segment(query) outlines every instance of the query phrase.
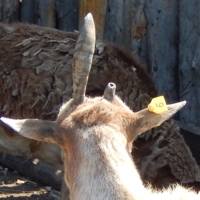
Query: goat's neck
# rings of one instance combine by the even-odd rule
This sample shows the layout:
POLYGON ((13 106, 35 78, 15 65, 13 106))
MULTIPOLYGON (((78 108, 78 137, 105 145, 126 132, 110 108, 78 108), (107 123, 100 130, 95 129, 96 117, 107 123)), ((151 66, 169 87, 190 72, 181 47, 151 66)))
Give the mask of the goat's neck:
POLYGON ((107 199, 111 200, 118 199, 135 200, 133 199, 141 200, 145 191, 141 179, 131 158, 127 149, 126 139, 123 134, 117 132, 113 133, 110 127, 103 126, 103 131, 104 137, 102 137, 98 126, 98 132, 93 127, 93 130, 89 129, 83 132, 77 133, 79 138, 76 138, 77 142, 72 145, 70 150, 64 152, 66 171, 67 172, 65 178, 68 184, 70 191, 71 200, 92 199, 98 200, 107 199), (96 131, 96 133, 91 133, 91 131, 96 131))

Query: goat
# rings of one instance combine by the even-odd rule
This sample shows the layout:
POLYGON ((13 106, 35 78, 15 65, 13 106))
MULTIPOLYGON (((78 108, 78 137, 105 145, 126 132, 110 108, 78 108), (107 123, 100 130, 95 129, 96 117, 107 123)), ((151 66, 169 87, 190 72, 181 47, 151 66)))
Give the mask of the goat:
MULTIPOLYGON (((0 115, 13 118, 35 118, 53 120, 56 118, 60 105, 71 98, 72 90, 72 71, 71 66, 77 37, 77 33, 69 33, 50 28, 46 28, 28 24, 17 23, 13 24, 6 24, 0 23, 0 83, 1 87, 0 94, 1 98, 0 103, 0 115)), ((179 127, 174 124, 172 120, 168 120, 161 125, 139 136, 134 144, 133 155, 141 176, 143 180, 149 182, 158 188, 166 187, 171 183, 177 182, 186 183, 191 183, 193 187, 200 178, 200 171, 198 166, 189 149, 180 134, 179 127)), ((135 111, 145 108, 151 99, 157 95, 153 82, 146 69, 146 66, 138 59, 136 55, 107 42, 97 41, 91 70, 87 88, 87 95, 102 95, 107 82, 115 82, 117 85, 117 93, 128 106, 135 111)), ((41 142, 28 139, 16 134, 2 123, 0 123, 0 150, 7 153, 39 159, 50 164, 57 169, 63 169, 63 165, 60 148, 55 144, 41 142)))
POLYGON ((74 55, 73 68, 73 98, 62 106, 58 115, 56 121, 51 121, 35 119, 29 119, 15 120, 2 117, 0 120, 9 126, 21 135, 25 137, 41 141, 55 143, 61 147, 63 153, 65 172, 65 180, 70 190, 70 200, 83 199, 128 199, 132 200, 149 199, 198 199, 200 195, 188 190, 182 188, 178 186, 172 190, 160 192, 152 192, 152 190, 144 187, 138 172, 131 158, 130 151, 132 143, 136 136, 156 126, 169 118, 185 105, 185 101, 179 103, 168 105, 168 111, 158 114, 149 111, 147 108, 135 113, 130 110, 115 94, 115 83, 109 83, 102 97, 89 98, 85 97, 86 86, 94 52, 95 36, 94 22, 90 13, 85 18, 83 26, 78 39, 74 55))

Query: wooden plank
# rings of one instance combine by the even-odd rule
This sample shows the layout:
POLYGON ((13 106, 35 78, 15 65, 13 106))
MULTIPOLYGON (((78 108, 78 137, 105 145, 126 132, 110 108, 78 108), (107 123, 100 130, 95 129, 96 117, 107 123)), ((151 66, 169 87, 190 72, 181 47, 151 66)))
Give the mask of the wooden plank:
POLYGON ((9 23, 18 21, 19 19, 19 0, 0 0, 0 20, 1 22, 5 22, 9 23))
POLYGON ((51 166, 40 161, 36 162, 36 159, 34 160, 29 159, 26 157, 15 156, 7 154, 0 153, 0 163, 8 167, 17 171, 23 175, 24 175, 35 181, 42 183, 47 186, 51 186, 58 190, 61 190, 61 186, 63 174, 64 173, 58 172, 51 166))
POLYGON ((178 19, 177 15, 178 1, 145 1, 143 6, 147 19, 147 25, 148 23, 147 29, 146 42, 141 50, 146 51, 147 59, 149 62, 150 72, 154 80, 157 89, 159 94, 164 94, 166 98, 168 103, 174 102, 178 100, 178 78, 177 80, 178 73, 177 69, 178 63, 178 50, 177 52, 178 46, 178 19))
POLYGON ((121 35, 122 33, 123 37, 123 45, 126 47, 130 49, 131 47, 131 39, 132 29, 133 19, 132 8, 133 4, 131 3, 134 1, 130 0, 125 0, 123 1, 122 16, 122 20, 123 26, 121 35))
POLYGON ((70 31, 78 30, 79 16, 79 0, 64 0, 66 1, 61 0, 57 0, 56 3, 57 22, 57 28, 61 30, 70 31))
POLYGON ((130 40, 131 50, 134 52, 140 57, 144 60, 145 60, 147 64, 149 64, 150 56, 151 56, 149 52, 148 46, 149 44, 148 42, 147 31, 149 31, 148 26, 148 21, 145 8, 145 4, 144 0, 139 0, 141 1, 133 1, 133 3, 131 5, 131 20, 132 18, 131 27, 131 42, 130 40))
POLYGON ((158 90, 159 94, 165 95, 168 104, 179 100, 178 74, 178 29, 177 9, 178 5, 176 1, 147 1, 139 0, 141 1, 121 0, 108 0, 108 1, 104 39, 123 45, 137 53, 149 63, 149 70, 154 80, 156 87, 158 90))
POLYGON ((105 28, 104 39, 110 41, 114 42, 118 44, 123 44, 123 37, 122 33, 123 27, 123 0, 108 0, 107 5, 106 17, 105 22, 105 28))
POLYGON ((147 51, 146 44, 144 48, 142 44, 146 42, 147 26, 147 20, 144 8, 144 1, 133 1, 133 3, 129 5, 129 8, 131 8, 131 15, 130 17, 131 21, 129 27, 131 27, 131 39, 129 43, 130 47, 131 45, 131 50, 147 60, 148 60, 147 53, 147 51))
POLYGON ((108 0, 107 4, 106 19, 105 26, 104 39, 124 46, 130 49, 131 48, 131 44, 133 28, 134 19, 135 1, 129 0, 108 0))
POLYGON ((37 5, 37 0, 23 0, 21 3, 20 19, 21 22, 30 23, 36 24, 34 23, 36 23, 37 5))
POLYGON ((41 26, 51 27, 52 28, 56 28, 56 13, 55 6, 56 0, 38 0, 38 7, 39 5, 38 12, 38 16, 39 14, 37 24, 41 26))
POLYGON ((96 34, 98 39, 102 39, 103 37, 105 22, 105 17, 107 5, 107 0, 100 0, 102 1, 93 0, 87 1, 89 0, 80 0, 79 3, 80 3, 79 6, 79 26, 80 28, 83 19, 86 14, 90 12, 92 13, 94 19, 96 30, 96 34))
POLYGON ((180 96, 181 99, 187 100, 187 104, 184 109, 180 110, 180 119, 185 122, 200 125, 200 117, 199 113, 200 103, 200 67, 199 69, 200 61, 200 40, 199 36, 200 28, 199 22, 200 18, 200 11, 199 13, 200 5, 200 1, 196 0, 192 1, 180 0, 180 35, 179 42, 180 40, 179 51, 179 74, 180 96))

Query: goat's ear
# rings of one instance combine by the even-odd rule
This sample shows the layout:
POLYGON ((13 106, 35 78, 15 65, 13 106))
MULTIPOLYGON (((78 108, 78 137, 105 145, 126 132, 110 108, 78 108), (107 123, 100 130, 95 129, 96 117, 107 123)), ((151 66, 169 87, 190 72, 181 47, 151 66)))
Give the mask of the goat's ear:
POLYGON ((154 127, 158 126, 163 122, 170 118, 172 116, 183 107, 186 103, 186 101, 183 101, 181 102, 169 105, 167 105, 168 110, 162 113, 158 114, 154 113, 155 112, 150 112, 147 108, 137 112, 133 114, 133 116, 131 120, 131 128, 133 131, 134 132, 130 135, 129 136, 129 140, 131 141, 138 135, 154 127))
MULTIPOLYGON (((55 143, 59 143, 59 137, 58 136, 62 134, 59 134, 61 128, 54 122, 50 121, 34 119, 29 119, 17 120, 1 117, 1 121, 7 125, 15 131, 21 135, 28 138, 40 141, 55 143)), ((63 140, 61 139, 60 139, 61 142, 63 140)))

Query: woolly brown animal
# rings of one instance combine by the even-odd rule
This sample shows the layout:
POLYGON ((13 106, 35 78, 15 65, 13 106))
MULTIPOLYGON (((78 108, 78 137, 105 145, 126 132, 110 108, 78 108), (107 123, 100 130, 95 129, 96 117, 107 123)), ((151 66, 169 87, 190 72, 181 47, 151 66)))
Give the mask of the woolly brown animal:
POLYGON ((168 105, 168 111, 157 114, 146 109, 133 113, 115 94, 115 84, 109 83, 103 97, 89 98, 85 97, 86 88, 94 51, 95 41, 95 29, 92 15, 88 14, 85 19, 83 27, 80 33, 73 59, 73 98, 63 105, 58 115, 56 121, 52 121, 35 119, 29 119, 15 120, 2 117, 2 121, 23 136, 41 141, 55 143, 59 145, 62 149, 65 169, 65 180, 70 190, 70 200, 89 199, 94 199, 98 200, 107 199, 111 200, 124 199, 136 200, 149 199, 172 199, 180 200, 199 199, 200 195, 194 192, 178 186, 171 189, 160 192, 154 191, 150 188, 145 188, 130 155, 132 143, 136 136, 158 125, 170 117, 185 105, 185 101, 179 103, 168 105))
MULTIPOLYGON (((0 84, 2 89, 0 91, 1 99, 0 103, 1 109, 1 116, 7 116, 15 118, 36 118, 54 120, 62 103, 68 100, 72 97, 72 70, 71 66, 77 37, 77 33, 67 33, 53 29, 40 27, 32 25, 18 23, 13 25, 4 24, 0 24, 0 39, 1 43, 0 54, 0 84)), ((167 186, 171 183, 178 181, 184 183, 191 183, 195 181, 199 181, 199 169, 189 150, 179 132, 179 128, 174 125, 172 121, 167 121, 160 126, 146 133, 136 140, 134 149, 135 161, 141 172, 142 179, 150 182, 157 187, 167 186)), ((135 111, 146 108, 152 97, 156 97, 156 92, 152 80, 146 71, 145 66, 136 56, 111 44, 100 41, 97 41, 89 80, 87 88, 87 93, 91 96, 102 94, 107 83, 111 81, 117 83, 117 93, 128 106, 135 111)), ((0 130, 0 149, 4 152, 38 158, 46 162, 51 164, 58 169, 62 169, 63 165, 60 154, 60 149, 57 145, 34 141, 17 135, 1 123, 0 130)))

